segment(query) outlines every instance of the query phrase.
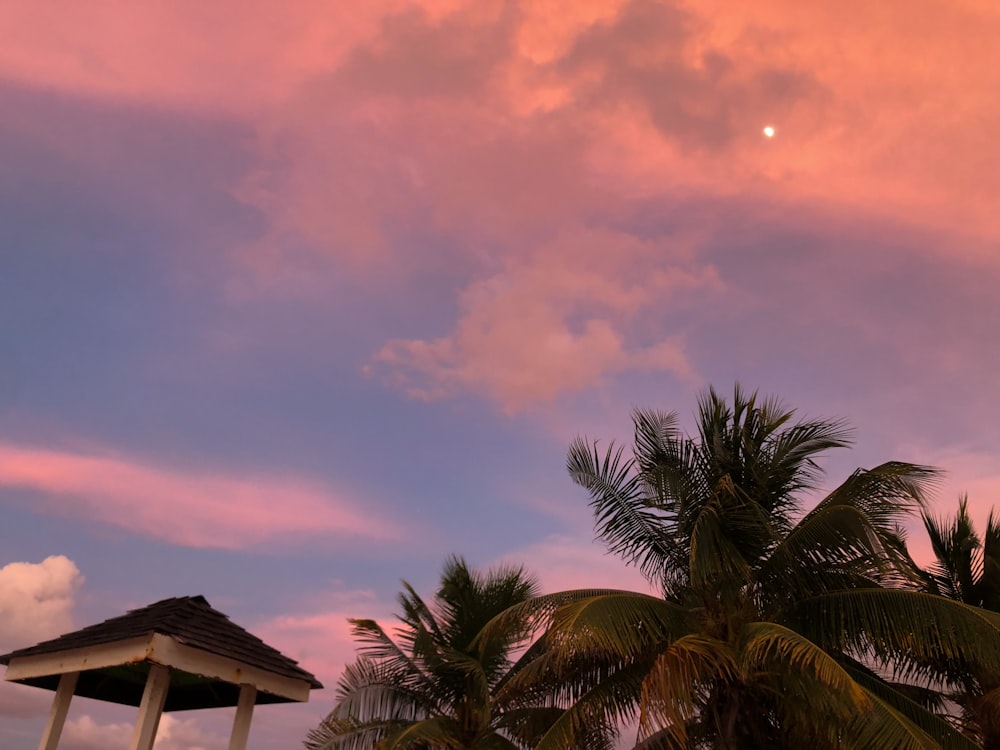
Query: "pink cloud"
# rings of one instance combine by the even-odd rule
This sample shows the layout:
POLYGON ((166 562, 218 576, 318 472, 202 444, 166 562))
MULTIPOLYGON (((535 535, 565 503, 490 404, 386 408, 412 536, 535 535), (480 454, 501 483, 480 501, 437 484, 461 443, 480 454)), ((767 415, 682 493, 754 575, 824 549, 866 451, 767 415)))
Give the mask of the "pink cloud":
MULTIPOLYGON (((253 631, 266 642, 298 661, 306 669, 315 674, 328 689, 333 687, 344 666, 357 658, 356 645, 351 636, 348 618, 372 618, 388 623, 394 620, 392 603, 380 601, 369 590, 333 590, 320 597, 313 597, 312 601, 298 611, 267 619, 254 625, 253 631)), ((319 700, 332 699, 332 693, 319 693, 319 700)))
POLYGON ((567 234, 537 249, 533 254, 512 259, 494 276, 473 283, 462 292, 460 317, 452 334, 441 338, 390 341, 375 357, 371 372, 386 372, 389 380, 414 397, 432 399, 465 390, 484 392, 511 411, 597 384, 607 376, 630 371, 666 371, 686 380, 695 377, 684 353, 682 337, 668 332, 648 343, 629 341, 629 325, 636 317, 670 309, 692 295, 716 293, 722 286, 713 268, 685 263, 686 248, 608 232, 582 231, 567 234))
MULTIPOLYGON (((932 514, 938 517, 953 517, 957 511, 960 496, 967 495, 969 511, 977 530, 984 530, 990 512, 995 509, 1000 516, 1000 459, 995 455, 983 453, 975 449, 956 446, 946 448, 908 445, 900 449, 900 455, 916 456, 919 462, 943 468, 945 472, 934 493, 930 507, 932 514)), ((909 524, 908 546, 915 560, 920 564, 926 564, 933 560, 933 554, 921 522, 915 521, 909 524)))
POLYGON ((297 479, 205 473, 162 468, 121 456, 71 453, 0 443, 0 486, 25 489, 39 494, 37 506, 48 512, 102 523, 175 544, 194 547, 236 549, 268 542, 319 535, 386 540, 398 536, 397 526, 359 507, 356 502, 315 483, 297 479))
POLYGON ((94 4, 84 11, 56 12, 26 1, 10 4, 0 16, 13 42, 0 52, 0 70, 11 80, 90 95, 210 112, 236 113, 258 132, 255 166, 230 190, 268 220, 262 237, 233 253, 232 296, 278 287, 290 294, 317 290, 316 256, 375 295, 393 290, 416 271, 443 267, 456 275, 458 317, 449 328, 395 336, 377 346, 372 368, 412 397, 431 398, 473 391, 513 412, 636 370, 694 377, 682 329, 671 327, 668 313, 685 309, 683 302, 659 303, 686 283, 662 278, 687 274, 691 286, 713 291, 712 268, 698 260, 710 240, 695 236, 705 217, 671 214, 671 236, 685 236, 683 261, 666 242, 640 249, 650 233, 637 213, 686 200, 737 202, 763 223, 847 212, 917 227, 960 231, 969 241, 941 244, 945 252, 995 264, 992 247, 1000 233, 993 206, 1000 179, 994 153, 1000 66, 989 66, 1000 17, 992 2, 930 3, 916 19, 909 4, 894 1, 860 13, 777 0, 742 6, 591 0, 568 7, 548 2, 488 3, 454 0, 373 4, 360 10, 309 2, 294 7, 259 0, 233 11, 194 5, 94 4), (579 238, 579 257, 551 237, 579 238), (608 248, 605 260, 587 250, 594 243, 608 248), (774 140, 761 136, 764 123, 778 128, 774 140), (664 321, 655 332, 644 328, 652 315, 664 321), (594 241, 587 233, 619 237, 594 241))
POLYGON ((585 588, 611 588, 647 592, 651 590, 650 585, 636 568, 627 566, 621 559, 608 553, 601 541, 591 541, 589 536, 581 535, 555 534, 530 545, 519 548, 506 555, 504 559, 518 565, 524 565, 527 571, 537 574, 543 592, 553 592, 585 588))
MULTIPOLYGON (((766 19, 754 11, 711 14, 654 3, 594 2, 560 14, 540 3, 516 17, 459 3, 437 18, 416 10, 386 15, 377 35, 358 44, 337 69, 312 81, 262 128, 262 167, 239 193, 271 219, 271 234, 246 254, 258 279, 287 279, 296 262, 286 249, 290 237, 341 264, 367 287, 440 263, 463 270, 452 329, 387 340, 375 355, 371 369, 412 397, 428 399, 476 391, 512 412, 634 371, 662 371, 693 378, 682 331, 672 329, 656 301, 670 298, 657 271, 686 274, 712 292, 711 268, 697 260, 709 240, 694 233, 705 217, 671 216, 685 244, 682 262, 669 245, 640 239, 645 230, 628 222, 635 204, 673 205, 679 198, 760 200, 794 223, 804 207, 831 206, 932 226, 958 226, 997 235, 963 196, 992 193, 998 170, 965 170, 960 183, 946 183, 915 154, 957 148, 936 122, 917 122, 905 104, 863 121, 875 100, 919 89, 920 76, 900 67, 909 42, 893 38, 891 77, 871 76, 869 60, 835 60, 809 30, 809 22, 776 3, 766 19), (393 235, 412 226, 441 240, 440 247, 417 252, 393 235), (909 178, 872 164, 901 156, 909 178), (653 314, 665 321, 657 331, 636 335, 653 314), (573 253, 550 239, 553 235, 579 240, 573 253), (618 303, 622 292, 642 308, 641 314, 618 303), (779 136, 769 142, 760 129, 773 121, 779 136), (587 250, 593 243, 608 247, 605 261, 587 250), (588 234, 619 237, 596 242, 588 234)), ((934 102, 945 85, 930 72, 934 102)), ((971 104, 979 94, 959 92, 971 104)))
POLYGON ((393 603, 377 599, 372 591, 335 589, 313 597, 296 610, 255 623, 251 630, 266 642, 299 662, 301 666, 314 674, 325 686, 324 690, 312 693, 307 704, 275 706, 255 716, 254 736, 269 746, 301 740, 332 708, 335 698, 335 687, 344 667, 357 659, 356 644, 351 636, 349 618, 373 618, 391 629, 395 622, 393 603))

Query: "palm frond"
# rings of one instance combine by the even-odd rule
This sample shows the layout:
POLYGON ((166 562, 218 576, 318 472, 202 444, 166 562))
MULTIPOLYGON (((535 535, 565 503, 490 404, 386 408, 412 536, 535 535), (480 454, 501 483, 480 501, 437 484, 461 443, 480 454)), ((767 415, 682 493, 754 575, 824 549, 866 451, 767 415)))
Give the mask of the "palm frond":
POLYGON ((633 664, 625 664, 605 676, 589 690, 578 697, 540 739, 534 750, 614 750, 618 727, 634 719, 636 715, 637 699, 640 694, 643 680, 650 666, 646 661, 633 664))
POLYGON ((409 681, 396 672, 391 664, 362 656, 355 662, 346 666, 337 684, 337 703, 330 715, 340 718, 352 717, 364 722, 375 719, 412 720, 440 708, 425 683, 409 681))
POLYGON ((358 649, 360 655, 368 660, 381 663, 383 669, 392 674, 394 679, 401 683, 430 685, 430 679, 423 668, 392 639, 376 621, 368 619, 349 619, 352 629, 352 635, 360 645, 358 649))
POLYGON ((774 549, 757 571, 756 582, 761 599, 780 609, 801 599, 823 591, 875 586, 879 580, 895 580, 895 550, 887 550, 885 538, 858 507, 845 504, 827 504, 804 517, 774 549))
POLYGON ((463 750, 462 743, 463 727, 453 719, 449 717, 435 716, 409 725, 397 732, 383 739, 379 746, 379 750, 427 750, 431 748, 443 750, 463 750))
POLYGON ((305 750, 373 750, 384 737, 399 732, 408 723, 390 720, 363 722, 351 718, 344 719, 329 716, 320 722, 319 726, 309 731, 306 739, 303 743, 305 750))
POLYGON ((577 438, 570 446, 567 459, 567 468, 572 480, 587 490, 590 495, 598 536, 606 541, 611 552, 620 556, 629 564, 638 566, 642 573, 654 581, 670 557, 671 545, 662 525, 662 514, 651 504, 643 491, 643 482, 634 469, 634 461, 623 458, 623 449, 610 445, 602 459, 596 445, 592 446, 582 438, 577 438))
POLYGON ((692 627, 693 613, 687 609, 653 596, 634 592, 613 592, 569 602, 553 612, 548 637, 551 648, 575 654, 590 652, 614 655, 629 660, 655 644, 664 644, 689 633, 692 627))
POLYGON ((710 503, 702 507, 692 528, 689 543, 689 576, 693 585, 700 588, 711 588, 721 582, 731 582, 742 586, 748 581, 750 566, 733 540, 733 528, 726 525, 726 520, 732 520, 732 514, 725 514, 718 504, 710 503))
MULTIPOLYGON (((562 595, 533 603, 538 583, 521 568, 500 566, 480 573, 458 558, 447 559, 439 588, 432 602, 425 602, 409 584, 403 583, 401 625, 391 637, 377 621, 361 619, 351 620, 353 633, 359 645, 360 658, 345 669, 338 684, 337 704, 306 740, 307 750, 448 750, 527 750, 565 710, 557 702, 567 691, 581 693, 595 685, 594 669, 545 675, 524 668, 525 661, 542 653, 529 642, 551 620, 554 609, 578 595, 562 595), (514 652, 527 644, 527 650, 515 664, 514 652), (576 680, 572 687, 558 681, 576 680)), ((581 736, 600 745, 614 733, 612 725, 598 724, 581 736)))
POLYGON ((423 600, 410 584, 404 580, 402 584, 404 591, 399 594, 398 601, 403 610, 400 619, 405 626, 401 631, 401 638, 404 642, 408 642, 407 638, 408 634, 421 631, 426 631, 434 635, 437 640, 443 640, 439 625, 433 611, 423 600))
MULTIPOLYGON (((875 747, 889 747, 899 750, 942 750, 946 746, 886 700, 870 692, 870 697, 875 709, 858 716, 844 727, 841 737, 842 745, 860 750, 875 747)), ((961 745, 954 746, 949 743, 946 747, 958 749, 961 745)))
POLYGON ((960 498, 958 512, 951 519, 935 517, 928 511, 922 512, 922 520, 935 557, 927 569, 934 590, 945 597, 979 606, 977 581, 981 579, 983 572, 983 554, 982 545, 968 513, 967 497, 960 498))
POLYGON ((891 460, 869 470, 858 469, 820 502, 812 512, 816 512, 830 505, 848 505, 858 508, 880 529, 893 530, 915 513, 926 508, 928 492, 940 478, 940 472, 932 467, 891 460))
POLYGON ((996 517, 993 509, 991 509, 982 541, 983 566, 982 575, 978 584, 980 605, 992 611, 1000 611, 1000 520, 996 517))
POLYGON ((940 693, 927 689, 914 691, 913 686, 899 686, 882 678, 860 663, 852 661, 844 661, 844 668, 870 695, 876 697, 884 704, 905 717, 937 742, 943 748, 954 750, 971 750, 977 746, 954 727, 948 720, 911 697, 914 692, 920 693, 924 702, 940 702, 940 693))
POLYGON ((941 476, 935 468, 892 460, 869 470, 859 469, 821 501, 800 522, 800 526, 808 524, 814 516, 822 514, 832 507, 840 506, 854 508, 863 516, 869 529, 870 539, 878 543, 868 545, 882 566, 881 581, 895 585, 916 585, 922 577, 906 551, 901 529, 912 515, 925 510, 928 492, 941 476))
POLYGON ((865 693, 841 664, 821 648, 800 634, 781 625, 771 622, 758 622, 744 625, 739 652, 742 672, 751 675, 756 672, 772 673, 793 670, 806 673, 817 683, 828 689, 828 693, 836 697, 835 703, 852 711, 863 711, 869 707, 865 693))
POLYGON ((947 679, 950 669, 963 669, 969 666, 1000 674, 1000 629, 997 618, 980 609, 931 594, 907 590, 878 588, 828 592, 800 602, 789 609, 783 619, 785 624, 825 648, 837 652, 858 654, 884 664, 892 664, 906 672, 947 679))
POLYGON ((640 728, 646 735, 661 734, 676 746, 685 746, 688 741, 687 725, 695 719, 714 685, 735 681, 739 672, 739 665, 729 644, 718 639, 698 634, 690 634, 677 639, 661 652, 643 683, 640 718, 640 728))

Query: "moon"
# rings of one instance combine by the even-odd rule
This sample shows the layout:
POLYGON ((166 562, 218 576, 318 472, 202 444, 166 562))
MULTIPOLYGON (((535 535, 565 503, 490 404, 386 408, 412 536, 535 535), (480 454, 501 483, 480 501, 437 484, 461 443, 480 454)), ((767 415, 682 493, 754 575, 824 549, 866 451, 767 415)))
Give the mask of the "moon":
POLYGON ((776 132, 773 126, 768 125, 763 128, 763 134, 768 138, 773 138, 776 132))

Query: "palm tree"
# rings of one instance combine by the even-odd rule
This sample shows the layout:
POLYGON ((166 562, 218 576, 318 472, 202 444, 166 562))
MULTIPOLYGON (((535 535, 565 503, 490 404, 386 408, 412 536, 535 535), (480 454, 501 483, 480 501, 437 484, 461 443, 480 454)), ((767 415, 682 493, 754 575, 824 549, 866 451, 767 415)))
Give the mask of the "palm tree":
POLYGON ((991 510, 984 535, 979 535, 969 514, 967 496, 959 499, 959 510, 953 518, 938 518, 926 511, 921 515, 936 559, 926 570, 928 587, 933 592, 949 598, 1000 613, 1000 521, 991 510))
MULTIPOLYGON (((516 750, 530 748, 565 711, 559 702, 567 683, 543 678, 511 686, 511 680, 542 646, 527 647, 532 631, 531 622, 509 618, 506 626, 482 638, 480 629, 498 614, 537 595, 537 583, 520 568, 501 567, 479 574, 458 557, 447 560, 434 601, 427 605, 407 582, 399 597, 401 625, 392 637, 373 619, 351 619, 354 635, 361 645, 359 659, 346 668, 337 686, 337 705, 305 741, 307 750, 516 750)), ((599 722, 580 734, 580 750, 610 750, 614 731, 599 722)))
POLYGON ((850 444, 850 433, 840 421, 799 421, 775 399, 760 400, 736 387, 731 406, 711 388, 699 401, 697 436, 682 433, 675 413, 635 410, 633 457, 612 445, 602 454, 595 444, 578 438, 569 450, 568 469, 574 481, 589 491, 598 534, 613 552, 641 570, 662 595, 610 590, 566 592, 529 601, 498 618, 491 627, 500 629, 527 616, 545 624, 548 649, 512 679, 513 683, 587 663, 591 680, 577 682, 575 705, 555 722, 538 744, 538 750, 562 748, 597 716, 610 723, 639 719, 638 748, 909 748, 972 747, 971 743, 932 709, 939 694, 931 688, 950 677, 933 659, 961 659, 992 669, 1000 665, 1000 629, 977 609, 917 590, 918 573, 907 557, 899 525, 910 513, 924 508, 926 488, 936 474, 927 467, 895 462, 855 472, 807 513, 802 509, 806 495, 817 488, 821 473, 816 460, 825 451, 850 444))
MULTIPOLYGON (((935 558, 925 571, 926 589, 933 593, 996 613, 1000 612, 1000 520, 991 512, 987 520, 985 532, 981 537, 977 532, 968 511, 968 497, 961 497, 956 515, 951 518, 937 518, 926 511, 921 515, 935 558)), ((960 707, 959 725, 988 750, 1000 750, 1000 675, 973 668, 954 669, 958 686, 949 697, 960 707)))

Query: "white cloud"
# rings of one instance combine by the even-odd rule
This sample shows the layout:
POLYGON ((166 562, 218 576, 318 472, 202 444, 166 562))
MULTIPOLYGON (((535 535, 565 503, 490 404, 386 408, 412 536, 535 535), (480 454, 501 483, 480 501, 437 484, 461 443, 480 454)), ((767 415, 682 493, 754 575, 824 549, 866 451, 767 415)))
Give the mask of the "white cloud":
MULTIPOLYGON (((0 568, 0 652, 6 652, 55 637, 72 629, 74 596, 84 579, 76 565, 65 556, 51 556, 39 563, 12 562, 0 568)), ((38 689, 4 682, 0 686, 0 716, 27 717, 45 714, 51 697, 38 689)))
MULTIPOLYGON (((66 722, 60 744, 66 750, 104 750, 127 747, 134 729, 131 723, 102 723, 93 719, 89 714, 66 722)), ((203 729, 195 719, 180 719, 165 713, 161 718, 154 746, 155 750, 222 750, 228 745, 228 738, 203 729)))
POLYGON ((71 629, 73 604, 75 592, 84 579, 77 567, 69 558, 60 555, 48 557, 40 563, 12 562, 0 568, 0 647, 6 650, 26 646, 61 634, 71 629))

